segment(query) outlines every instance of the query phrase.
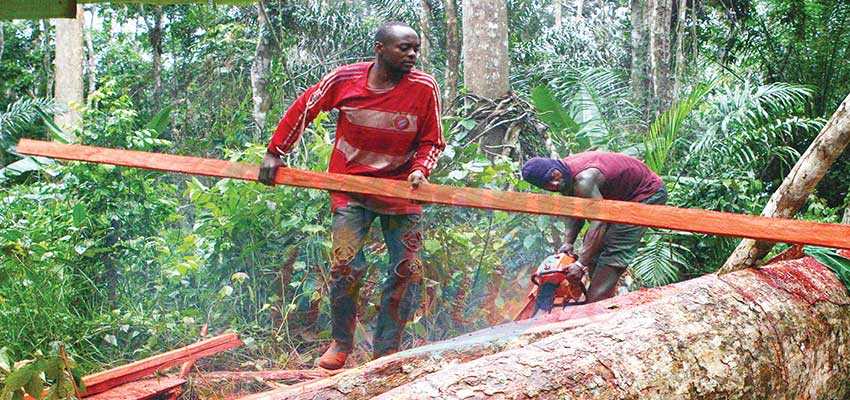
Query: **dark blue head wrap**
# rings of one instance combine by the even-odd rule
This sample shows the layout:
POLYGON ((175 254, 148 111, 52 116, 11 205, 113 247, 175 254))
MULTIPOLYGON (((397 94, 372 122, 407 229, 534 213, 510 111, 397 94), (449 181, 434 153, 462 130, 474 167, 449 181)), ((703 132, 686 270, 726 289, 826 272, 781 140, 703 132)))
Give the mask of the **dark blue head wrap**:
POLYGON ((522 178, 537 187, 545 189, 547 184, 552 178, 552 174, 554 170, 559 170, 562 174, 568 186, 571 181, 570 170, 561 160, 538 157, 534 157, 526 162, 522 168, 522 178))

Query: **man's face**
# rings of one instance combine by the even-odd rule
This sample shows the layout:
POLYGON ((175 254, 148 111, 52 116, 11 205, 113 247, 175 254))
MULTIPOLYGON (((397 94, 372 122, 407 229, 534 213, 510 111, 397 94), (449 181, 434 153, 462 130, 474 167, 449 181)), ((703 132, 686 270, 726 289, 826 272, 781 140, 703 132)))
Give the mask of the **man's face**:
POLYGON ((552 177, 546 184, 545 189, 549 191, 564 193, 566 188, 565 181, 563 174, 559 170, 555 169, 552 172, 552 177))
POLYGON ((385 43, 376 42, 375 49, 379 60, 389 71, 398 72, 404 74, 410 72, 414 66, 417 58, 420 46, 420 41, 416 32, 410 28, 398 26, 391 28, 391 33, 385 43))

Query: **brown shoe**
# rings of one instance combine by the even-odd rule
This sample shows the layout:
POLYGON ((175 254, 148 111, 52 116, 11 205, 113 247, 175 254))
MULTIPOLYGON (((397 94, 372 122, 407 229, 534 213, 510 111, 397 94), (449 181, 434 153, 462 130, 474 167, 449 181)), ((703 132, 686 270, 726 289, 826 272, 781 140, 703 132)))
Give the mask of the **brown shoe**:
POLYGON ((319 359, 319 367, 330 370, 334 370, 342 368, 345 364, 349 351, 345 347, 335 340, 334 340, 329 347, 319 359))

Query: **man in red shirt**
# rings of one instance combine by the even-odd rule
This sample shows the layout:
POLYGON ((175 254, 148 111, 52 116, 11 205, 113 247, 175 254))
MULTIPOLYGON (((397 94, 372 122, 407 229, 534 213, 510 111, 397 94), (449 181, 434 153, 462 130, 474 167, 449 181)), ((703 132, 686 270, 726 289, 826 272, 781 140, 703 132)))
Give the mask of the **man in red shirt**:
MULTIPOLYGON (((560 160, 536 157, 529 160, 522 166, 522 178, 538 187, 563 194, 589 198, 639 202, 647 204, 666 204, 667 192, 662 179, 636 158, 617 153, 593 151, 573 155, 560 160)), ((580 283, 586 269, 591 278, 587 294, 587 302, 593 302, 613 297, 616 291, 616 284, 636 254, 647 227, 591 221, 583 240, 582 251, 576 262, 567 267, 567 280, 580 283)), ((559 251, 574 255, 574 243, 584 224, 584 219, 568 219, 564 242, 559 251)))
MULTIPOLYGON (((273 185, 276 168, 285 165, 280 156, 289 152, 304 130, 320 111, 339 109, 334 148, 330 159, 329 172, 409 181, 413 188, 427 183, 427 179, 445 145, 440 120, 439 89, 433 77, 413 68, 419 52, 420 40, 412 28, 400 22, 387 22, 375 34, 374 61, 351 64, 337 68, 303 93, 287 111, 272 137, 261 165, 259 181, 273 185)), ((411 320, 420 302, 422 271, 420 252, 422 242, 421 205, 408 200, 372 195, 331 192, 333 259, 330 287, 333 343, 319 359, 319 366, 329 369, 341 369, 353 347, 353 335, 356 322, 356 299, 366 264, 362 249, 365 238, 374 219, 380 220, 390 259, 382 289, 382 296, 373 339, 373 357, 377 358, 398 351, 406 323, 411 320)))

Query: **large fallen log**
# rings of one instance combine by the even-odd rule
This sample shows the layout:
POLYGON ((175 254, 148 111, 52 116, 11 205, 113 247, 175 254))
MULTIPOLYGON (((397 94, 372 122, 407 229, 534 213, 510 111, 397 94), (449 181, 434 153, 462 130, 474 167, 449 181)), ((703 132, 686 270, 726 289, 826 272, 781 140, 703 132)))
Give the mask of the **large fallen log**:
POLYGON ((532 320, 507 323, 440 342, 411 349, 378 359, 358 367, 346 370, 332 377, 295 384, 288 387, 244 397, 239 400, 310 399, 366 399, 441 369, 445 366, 459 363, 502 351, 523 346, 545 337, 591 323, 607 319, 611 313, 649 303, 678 292, 679 288, 674 285, 633 292, 607 301, 557 310, 532 320))
POLYGON ((809 257, 781 262, 760 270, 746 270, 723 276, 711 275, 659 289, 637 292, 599 303, 573 307, 545 318, 500 326, 455 339, 392 355, 331 377, 246 397, 242 399, 360 399, 384 393, 380 398, 628 398, 796 398, 841 399, 850 394, 850 301, 847 291, 830 270, 809 257), (571 315, 578 318, 557 322, 571 315))
MULTIPOLYGON (((487 209, 571 217, 694 232, 790 243, 810 244, 850 250, 850 226, 757 216, 629 202, 556 195, 510 192, 430 184, 414 189, 405 181, 285 168, 278 168, 274 183, 300 187, 387 196, 432 203, 487 209)), ((26 139, 21 139, 16 149, 18 153, 63 159, 86 161, 158 170, 256 181, 259 169, 257 165, 220 160, 88 146, 63 144, 26 139)))

